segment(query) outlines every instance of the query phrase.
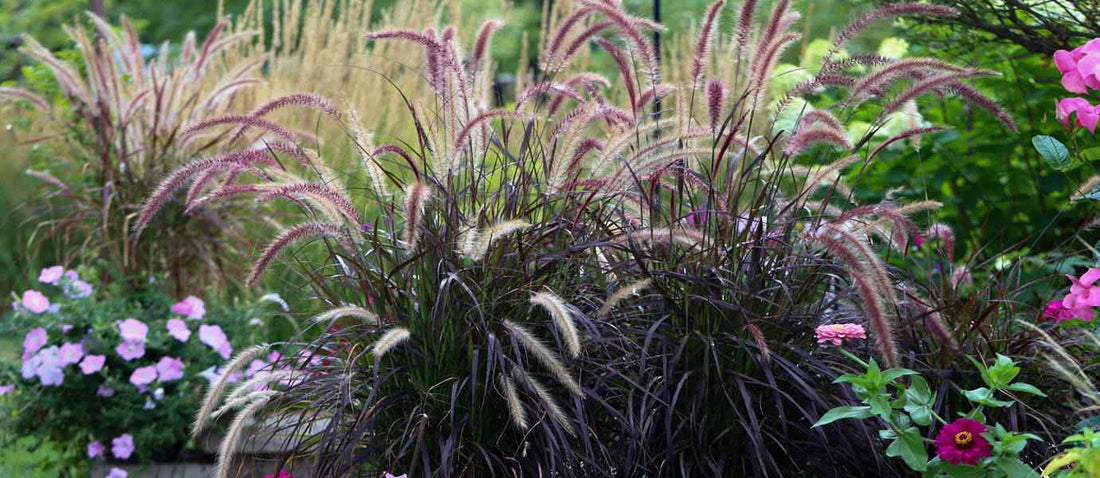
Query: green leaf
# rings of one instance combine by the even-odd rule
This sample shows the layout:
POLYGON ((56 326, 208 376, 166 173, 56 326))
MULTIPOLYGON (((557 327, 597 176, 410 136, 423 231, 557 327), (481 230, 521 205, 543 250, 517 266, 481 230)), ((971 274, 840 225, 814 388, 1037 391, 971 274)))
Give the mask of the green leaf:
POLYGON ((1016 382, 1003 387, 1007 390, 1015 391, 1025 393, 1036 395, 1043 397, 1047 397, 1047 395, 1045 394, 1036 387, 1030 384, 1021 382, 1016 382))
POLYGON ((1049 136, 1039 135, 1032 138, 1033 145, 1040 154, 1052 168, 1061 171, 1067 169, 1073 164, 1068 149, 1058 140, 1049 136))
POLYGON ((1007 478, 1031 478, 1040 476, 1037 472, 1017 458, 1009 457, 1000 457, 994 461, 996 468, 1005 473, 1007 478))
POLYGON ((999 400, 993 398, 993 391, 984 387, 966 391, 965 390, 964 396, 972 402, 988 406, 997 407, 1006 407, 1012 405, 1014 402, 999 400))
POLYGON ((895 368, 884 371, 882 375, 882 380, 887 383, 891 382, 903 376, 916 375, 917 372, 908 369, 898 368, 895 368))
POLYGON ((962 465, 955 465, 944 461, 940 469, 948 476, 954 478, 986 478, 989 476, 989 472, 982 468, 976 466, 962 465))
POLYGON ((874 416, 871 412, 871 407, 867 406, 845 406, 834 408, 825 413, 811 428, 815 428, 826 425, 839 420, 854 418, 868 418, 874 416))
POLYGON ((995 388, 1000 388, 1007 385, 1018 375, 1020 368, 1009 358, 998 353, 997 359, 994 365, 988 369, 988 375, 992 383, 989 383, 990 387, 995 388))
POLYGON ((892 442, 886 451, 886 455, 892 457, 899 457, 903 459, 908 467, 915 471, 923 471, 927 469, 928 461, 928 455, 918 429, 914 427, 911 427, 902 431, 898 438, 892 442))
POLYGON ((1092 147, 1079 152, 1078 155, 1082 160, 1087 161, 1095 161, 1100 160, 1100 147, 1092 147))

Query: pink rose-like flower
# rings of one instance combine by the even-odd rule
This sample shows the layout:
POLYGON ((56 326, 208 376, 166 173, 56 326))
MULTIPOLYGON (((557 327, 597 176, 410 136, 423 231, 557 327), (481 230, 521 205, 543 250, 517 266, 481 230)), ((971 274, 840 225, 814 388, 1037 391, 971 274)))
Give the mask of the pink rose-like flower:
POLYGON ((830 342, 834 345, 841 345, 844 340, 855 339, 866 339, 865 328, 858 324, 845 323, 847 324, 831 324, 818 326, 815 330, 816 339, 818 344, 830 342))
POLYGON ((49 267, 41 270, 38 280, 41 283, 52 285, 57 285, 60 281, 65 271, 64 267, 59 265, 49 267))
POLYGON ((1062 125, 1067 127, 1071 125, 1074 116, 1076 117, 1077 125, 1088 129, 1091 133, 1095 133, 1098 121, 1100 123, 1100 106, 1093 106, 1088 100, 1081 98, 1066 98, 1056 102, 1056 118, 1062 125))
MULTIPOLYGON (((1079 279, 1071 275, 1066 276, 1072 283, 1070 291, 1060 302, 1061 307, 1071 312, 1060 312, 1059 317, 1069 316, 1087 321, 1093 320, 1095 314, 1093 307, 1100 306, 1100 288, 1094 284, 1100 279, 1100 269, 1090 268, 1079 279)), ((1052 309, 1048 305, 1048 310, 1052 309)))
POLYGON ((9 385, 4 385, 0 386, 0 396, 2 396, 6 395, 14 390, 15 386, 14 384, 7 384, 9 385))
POLYGON ((981 434, 986 432, 987 428, 984 424, 967 418, 961 418, 944 426, 935 439, 936 452, 941 460, 957 465, 961 464, 976 465, 981 459, 992 455, 992 446, 981 434))
POLYGON ((128 478, 128 472, 122 469, 114 467, 110 469, 108 475, 104 478, 128 478))
POLYGON ((24 292, 22 296, 22 306, 26 309, 35 314, 41 314, 50 309, 50 300, 42 293, 32 289, 24 292))
POLYGON ((205 314, 204 302, 200 299, 194 296, 188 296, 183 300, 175 304, 171 307, 171 311, 177 314, 185 316, 192 320, 199 320, 203 318, 205 314))
POLYGON ((106 356, 102 355, 86 355, 79 366, 84 375, 88 375, 101 371, 104 365, 106 356))
POLYGON ((130 434, 124 434, 117 437, 112 440, 112 454, 117 458, 124 460, 128 459, 132 454, 135 448, 132 435, 130 434))
POLYGON ((184 362, 178 358, 164 357, 156 364, 156 372, 162 382, 166 382, 181 379, 184 375, 184 362))
POLYGON ((88 458, 94 458, 98 457, 103 456, 106 449, 105 445, 98 441, 94 441, 89 443, 87 447, 87 454, 88 458))
POLYGON ((115 348, 120 357, 127 361, 129 361, 143 357, 145 354, 145 344, 141 341, 124 341, 115 348))
POLYGON ((222 355, 222 357, 228 359, 232 352, 232 348, 229 343, 228 339, 223 330, 217 325, 204 325, 199 326, 199 337, 201 342, 207 345, 222 355))
POLYGON ((24 337, 23 346, 24 347, 23 360, 27 360, 42 348, 48 342, 48 335, 45 329, 41 327, 37 327, 28 332, 24 337))
POLYGON ((1085 93, 1090 89, 1100 89, 1100 80, 1098 76, 1100 72, 1100 39, 1094 39, 1071 51, 1060 50, 1054 53, 1054 61, 1057 68, 1063 75, 1062 82, 1063 87, 1068 91, 1076 93, 1085 93))
POLYGON ((84 355, 83 347, 81 344, 65 343, 60 348, 59 352, 61 364, 63 366, 78 363, 84 355))
POLYGON ((167 321, 166 326, 170 336, 182 342, 188 342, 191 332, 184 321, 178 318, 174 318, 167 321))
POLYGON ((137 341, 144 342, 146 339, 148 331, 148 326, 139 320, 128 318, 118 324, 119 331, 124 341, 137 341))
POLYGON ((158 371, 156 366, 149 366, 141 367, 134 370, 129 380, 134 385, 140 387, 150 384, 156 380, 158 376, 158 371))

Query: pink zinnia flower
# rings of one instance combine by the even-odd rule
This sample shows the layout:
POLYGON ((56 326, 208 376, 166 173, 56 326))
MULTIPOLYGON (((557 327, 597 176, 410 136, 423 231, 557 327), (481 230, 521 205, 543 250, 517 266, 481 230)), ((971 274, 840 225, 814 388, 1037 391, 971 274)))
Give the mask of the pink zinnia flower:
POLYGON ((64 343, 59 350, 61 365, 63 366, 78 363, 84 355, 82 344, 64 343))
POLYGON ((50 309, 50 300, 43 294, 35 290, 26 290, 22 296, 22 306, 34 314, 40 314, 50 309))
POLYGON ((98 441, 94 441, 89 443, 87 447, 87 454, 88 458, 94 458, 98 457, 103 456, 106 449, 105 445, 98 441))
POLYGON ((183 300, 175 304, 171 307, 171 311, 177 314, 186 316, 190 319, 194 320, 198 320, 203 318, 205 314, 204 302, 200 299, 194 296, 188 296, 183 300))
POLYGON ((171 336, 179 341, 184 342, 188 341, 191 333, 186 324, 182 319, 174 318, 167 321, 166 326, 168 331, 171 336))
POLYGON ((27 360, 42 348, 48 342, 48 335, 45 329, 41 327, 37 327, 28 332, 25 336, 23 343, 24 349, 23 360, 27 360))
POLYGON ((128 341, 121 342, 116 348, 116 351, 120 357, 127 361, 129 361, 143 357, 145 353, 145 346, 144 342, 138 341, 128 341))
POLYGON ((981 459, 992 455, 992 446, 981 434, 987 431, 986 425, 971 419, 962 418, 944 426, 935 439, 936 452, 941 460, 957 465, 961 464, 976 465, 981 459))
POLYGON ((104 478, 128 478, 128 472, 122 469, 114 467, 110 469, 108 475, 104 478))
POLYGON ((140 387, 145 386, 153 382, 157 379, 158 375, 157 367, 151 365, 149 366, 141 367, 134 370, 129 380, 133 385, 140 387))
POLYGON ((38 278, 38 282, 53 285, 57 285, 60 281, 65 271, 63 266, 58 265, 42 269, 38 278))
POLYGON ((853 339, 866 339, 865 330, 863 326, 856 324, 847 323, 845 324, 831 324, 818 326, 815 330, 816 339, 818 344, 830 342, 834 345, 841 345, 844 340, 853 339))
POLYGON ((223 358, 228 359, 232 352, 232 348, 223 330, 217 325, 202 325, 199 329, 199 335, 200 341, 207 345, 219 353, 223 358))
POLYGON ((101 371, 105 363, 105 355, 86 355, 79 366, 84 375, 88 375, 101 371))
POLYGON ((135 448, 132 435, 130 434, 124 434, 117 437, 112 440, 112 454, 117 458, 124 460, 128 459, 132 454, 135 448))
POLYGON ((178 358, 164 357, 156 364, 156 372, 162 382, 166 382, 181 379, 184 375, 184 362, 178 358))
POLYGON ((144 342, 146 339, 148 331, 148 326, 144 323, 138 320, 132 318, 128 318, 118 324, 119 331, 124 341, 135 341, 144 342))

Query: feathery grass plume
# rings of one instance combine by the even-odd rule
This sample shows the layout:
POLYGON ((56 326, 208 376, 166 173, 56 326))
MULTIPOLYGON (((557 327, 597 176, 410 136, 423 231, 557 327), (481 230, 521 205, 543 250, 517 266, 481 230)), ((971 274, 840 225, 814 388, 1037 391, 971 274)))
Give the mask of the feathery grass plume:
POLYGON ((887 114, 895 112, 903 108, 906 103, 930 92, 934 92, 951 86, 958 83, 962 80, 980 76, 997 76, 997 74, 988 70, 967 70, 965 71, 956 73, 954 72, 933 76, 920 80, 901 92, 884 106, 883 114, 887 114))
POLYGON ((736 55, 733 61, 739 61, 744 58, 746 48, 750 39, 757 4, 757 0, 744 0, 739 13, 735 33, 735 47, 734 51, 736 55))
POLYGON ((607 39, 600 38, 594 41, 605 50, 611 56, 614 63, 620 74, 620 82, 625 87, 631 106, 636 105, 638 101, 635 80, 633 74, 633 69, 622 50, 607 39))
POLYGON ((717 132, 721 125, 724 102, 728 93, 725 84, 720 80, 714 79, 707 82, 706 89, 706 97, 708 108, 708 114, 710 127, 713 132, 717 132))
POLYGON ((658 61, 650 43, 640 31, 639 27, 660 31, 664 30, 663 26, 636 17, 632 17, 624 13, 621 9, 621 5, 604 3, 599 0, 578 0, 578 3, 599 13, 615 24, 617 31, 631 44, 632 50, 640 56, 643 64, 640 69, 648 76, 650 85, 658 83, 659 75, 658 61))
POLYGON ((326 207, 321 208, 324 213, 330 210, 338 211, 339 217, 328 217, 333 222, 344 220, 350 223, 354 227, 358 227, 362 224, 359 215, 353 203, 344 195, 328 185, 319 183, 301 182, 303 183, 279 184, 264 189, 264 193, 260 196, 259 201, 268 201, 277 197, 283 197, 293 199, 300 197, 315 201, 326 207))
POLYGON ((894 209, 895 213, 905 216, 912 216, 919 213, 927 211, 939 209, 943 207, 943 203, 931 200, 924 200, 905 204, 894 209))
POLYGON ((471 66, 474 76, 485 70, 485 63, 490 55, 490 48, 493 34, 503 26, 502 22, 495 20, 488 20, 482 24, 477 35, 472 55, 471 66))
POLYGON ((966 72, 966 68, 932 58, 907 58, 890 63, 860 78, 851 88, 844 104, 846 106, 855 106, 872 95, 880 96, 889 88, 891 83, 899 79, 911 77, 915 75, 926 76, 937 74, 966 72))
POLYGON ((236 415, 220 445, 217 458, 217 478, 231 478, 230 469, 246 427, 248 427, 253 418, 257 414, 268 404, 272 397, 267 394, 259 397, 236 415))
MULTIPOLYGON (((280 392, 273 390, 260 390, 247 393, 242 393, 236 396, 232 395, 226 397, 225 403, 211 415, 211 419, 216 420, 228 413, 243 406, 246 406, 259 400, 267 400, 279 395, 280 392)), ((234 389, 234 393, 242 389, 239 387, 234 389)), ((255 378, 263 378, 261 375, 255 378)))
POLYGON ((926 16, 953 17, 958 15, 957 11, 952 8, 936 5, 917 3, 904 3, 883 6, 867 14, 848 25, 834 38, 832 45, 823 58, 822 65, 831 65, 834 56, 854 37, 872 23, 877 20, 891 17, 913 15, 926 16))
POLYGON ((922 127, 905 130, 890 137, 877 147, 872 153, 867 156, 867 162, 872 160, 893 143, 906 139, 914 138, 918 138, 922 135, 945 130, 945 127, 935 126, 930 127, 922 127))
POLYGON ((649 287, 652 283, 652 279, 643 279, 627 285, 617 290, 607 299, 597 314, 598 317, 606 317, 609 312, 625 299, 649 287))
POLYGON ((333 308, 314 316, 310 321, 314 323, 326 322, 343 318, 350 317, 362 320, 371 325, 380 325, 379 317, 374 313, 361 307, 354 305, 345 305, 339 307, 333 308))
POLYGON ((296 106, 314 109, 324 113, 336 120, 341 119, 341 113, 330 101, 321 95, 310 93, 292 93, 268 101, 252 110, 249 115, 256 117, 263 117, 273 112, 287 107, 296 106))
MULTIPOLYGON (((528 374, 522 374, 522 380, 526 382, 543 403, 546 410, 551 419, 570 435, 576 437, 575 429, 556 400, 546 387, 532 376, 528 374)), ((519 377, 519 372, 513 368, 513 376, 519 377)))
POLYGON ((252 378, 238 385, 225 397, 224 402, 227 403, 211 416, 215 418, 223 414, 229 409, 228 404, 243 397, 257 392, 266 391, 260 388, 267 387, 270 383, 278 381, 289 381, 295 378, 301 377, 301 373, 290 370, 275 370, 273 371, 263 371, 259 372, 252 378))
POLYGON ((922 317, 923 322, 932 337, 938 340, 941 345, 953 352, 959 352, 959 346, 952 333, 944 322, 940 313, 928 304, 924 298, 908 288, 904 288, 903 291, 909 300, 908 302, 922 317))
POLYGON ((745 327, 749 332, 758 348, 762 353, 765 361, 771 362, 771 351, 767 344, 767 341, 762 330, 758 326, 751 322, 745 323, 745 327))
POLYGON ((260 276, 270 265, 273 260, 288 246, 303 239, 321 237, 343 239, 346 232, 345 228, 337 224, 315 221, 311 221, 296 225, 283 232, 268 244, 260 256, 253 265, 251 270, 246 280, 246 285, 253 286, 258 280, 260 276))
POLYGON ((521 220, 510 220, 498 223, 490 227, 485 228, 480 231, 470 230, 460 244, 459 253, 468 258, 475 261, 479 261, 484 257, 492 243, 501 238, 510 234, 530 227, 530 224, 521 220))
POLYGON ((244 369, 251 361, 266 352, 271 347, 267 344, 258 344, 239 352, 237 356, 225 366, 217 381, 210 385, 195 419, 191 433, 195 437, 199 436, 206 427, 214 410, 220 402, 229 382, 230 375, 235 372, 244 369))
POLYGON ((817 109, 803 114, 798 126, 800 128, 808 127, 818 123, 822 123, 828 128, 841 131, 845 129, 843 125, 833 114, 826 110, 817 109))
POLYGON ((580 336, 577 330, 576 325, 573 321, 572 315, 564 301, 555 294, 547 292, 539 292, 533 294, 530 300, 531 304, 538 305, 546 309, 549 313, 555 326, 564 339, 568 355, 572 358, 578 358, 581 352, 580 336))
POLYGON ((518 116, 517 112, 508 110, 496 109, 483 112, 479 114, 465 124, 457 135, 454 144, 454 149, 459 150, 463 148, 466 140, 470 138, 471 132, 477 127, 495 118, 508 118, 518 116))
POLYGON ((588 45, 590 41, 600 33, 609 28, 615 26, 614 22, 608 21, 604 21, 593 24, 576 36, 557 61, 561 65, 565 65, 584 47, 588 45))
POLYGON ((964 99, 973 105, 988 111, 1009 130, 1015 133, 1019 133, 1019 127, 1009 112, 1008 112, 995 101, 991 98, 981 93, 973 86, 961 83, 957 83, 948 86, 944 89, 964 99))
POLYGON ((575 396, 582 397, 583 393, 579 384, 569 373, 566 367, 554 352, 553 352, 527 329, 506 319, 502 323, 513 338, 519 342, 528 352, 550 372, 553 377, 575 396))
POLYGON ((664 98, 668 95, 678 90, 677 86, 666 83, 658 84, 646 89, 638 99, 634 106, 635 110, 641 111, 647 108, 649 104, 654 103, 664 98))
POLYGON ((38 110, 44 112, 49 112, 50 110, 49 103, 41 96, 30 92, 22 88, 10 87, 0 87, 0 99, 5 97, 17 100, 23 100, 29 102, 38 110))
POLYGON ((558 59, 558 54, 564 44, 570 30, 589 15, 591 11, 591 8, 582 7, 572 12, 569 16, 565 18, 556 30, 551 38, 547 43, 547 47, 543 56, 542 69, 552 73, 556 73, 566 66, 566 62, 558 59))
POLYGON ((186 141, 194 137, 205 130, 215 127, 225 125, 235 125, 253 127, 259 128, 284 140, 293 143, 296 141, 296 135, 290 131, 267 119, 248 115, 234 115, 230 114, 204 120, 198 123, 185 128, 180 136, 186 141))
POLYGON ((529 428, 526 412, 518 395, 514 381, 512 377, 499 372, 498 377, 500 384, 503 389, 506 402, 513 425, 523 431, 527 431, 529 428))
POLYGON ((373 343, 371 348, 372 354, 375 358, 381 358, 394 348, 409 339, 411 333, 407 328, 395 327, 386 331, 378 340, 373 343))
POLYGON ((953 262, 955 257, 955 236, 952 228, 946 224, 942 223, 936 223, 929 227, 925 232, 924 236, 930 240, 938 240, 942 241, 942 247, 946 257, 949 262, 953 262))
POLYGON ((1071 196, 1071 201, 1077 201, 1085 198, 1086 195, 1094 193, 1094 191, 1100 184, 1100 175, 1094 175, 1090 177, 1083 183, 1076 190, 1071 196))
POLYGON ((387 183, 385 174, 378 162, 372 145, 370 135, 364 131, 358 115, 354 109, 349 112, 349 119, 352 139, 355 144, 355 148, 360 157, 360 161, 370 178, 371 184, 378 196, 385 199, 389 194, 386 185, 387 183))
POLYGON ((46 65, 67 95, 78 100, 85 105, 94 108, 96 103, 92 101, 88 86, 72 66, 56 58, 50 51, 29 35, 23 35, 20 51, 30 57, 46 65))
POLYGON ((716 0, 707 10, 704 16, 697 38, 695 49, 695 54, 692 61, 691 74, 692 89, 696 88, 703 76, 710 50, 710 45, 717 26, 717 21, 723 7, 725 6, 726 0, 716 0))
POLYGON ((544 94, 551 94, 555 95, 555 99, 562 98, 572 99, 578 102, 582 102, 585 100, 566 84, 546 81, 531 86, 518 95, 515 104, 515 109, 518 110, 532 100, 544 94))
POLYGON ((430 197, 431 191, 429 186, 422 182, 414 182, 409 185, 406 191, 405 211, 406 225, 405 237, 406 247, 407 251, 415 251, 418 244, 420 231, 419 230, 423 215, 424 208, 426 203, 430 197))
POLYGON ((811 178, 807 179, 807 181, 800 191, 798 197, 804 197, 819 186, 821 181, 851 165, 861 160, 858 155, 850 155, 837 160, 819 169, 816 175, 811 178))
POLYGON ((866 246, 867 242, 840 228, 827 224, 820 227, 810 235, 811 239, 821 244, 841 262, 848 270, 850 279, 855 283, 859 296, 862 300, 861 304, 875 339, 878 354, 888 368, 897 367, 900 363, 894 336, 892 318, 889 314, 887 302, 893 293, 893 287, 878 256, 866 246))
POLYGON ((621 244, 636 243, 645 246, 650 247, 657 244, 676 244, 693 249, 700 248, 704 238, 701 233, 687 229, 682 229, 674 230, 667 228, 650 228, 647 229, 635 231, 619 236, 614 239, 614 243, 621 244))
POLYGON ((822 143, 827 144, 831 144, 840 148, 845 151, 850 151, 853 147, 847 135, 843 130, 838 131, 828 127, 809 127, 807 128, 800 128, 788 142, 787 146, 784 150, 784 154, 791 156, 797 156, 813 145, 822 143))

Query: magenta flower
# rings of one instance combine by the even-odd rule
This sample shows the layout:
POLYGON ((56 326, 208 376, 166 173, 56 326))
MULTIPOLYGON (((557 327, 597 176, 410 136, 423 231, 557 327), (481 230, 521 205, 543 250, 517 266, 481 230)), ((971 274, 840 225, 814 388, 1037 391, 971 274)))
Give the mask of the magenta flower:
POLYGON ((277 473, 273 475, 274 474, 266 474, 263 478, 296 478, 292 474, 284 470, 282 470, 277 473))
POLYGON ((35 290, 26 290, 22 296, 22 306, 34 314, 40 314, 50 309, 50 300, 43 294, 35 290))
POLYGON ((128 478, 128 472, 122 469, 116 467, 112 467, 109 472, 105 478, 128 478))
POLYGON ((127 340, 122 342, 115 348, 120 357, 127 361, 129 361, 143 357, 145 354, 145 346, 144 342, 127 340))
POLYGON ((1100 89, 1100 80, 1097 76, 1100 71, 1100 39, 1094 39, 1071 51, 1060 50, 1054 53, 1055 65, 1063 75, 1062 84, 1066 90, 1075 93, 1085 93, 1090 89, 1100 89))
POLYGON ((45 329, 41 327, 37 327, 28 332, 24 337, 23 346, 24 347, 23 360, 26 360, 32 356, 42 348, 48 342, 48 335, 45 329))
POLYGON ((1095 133, 1098 121, 1100 123, 1100 107, 1094 106, 1086 100, 1082 98, 1066 98, 1056 102, 1056 118, 1062 125, 1067 127, 1071 125, 1072 121, 1071 116, 1075 115, 1077 121, 1077 125, 1088 129, 1091 133, 1095 133))
POLYGON ((103 456, 106 449, 105 445, 98 441, 93 441, 87 445, 87 454, 88 458, 94 458, 98 457, 103 456))
POLYGON ((84 351, 81 344, 67 343, 62 344, 59 351, 61 366, 78 363, 84 355, 84 351))
POLYGON ((156 364, 156 372, 162 382, 166 382, 181 379, 184 375, 184 362, 178 358, 164 357, 156 364))
POLYGON ((112 454, 117 458, 124 460, 128 459, 132 454, 135 448, 132 435, 130 434, 124 434, 117 437, 112 440, 112 454))
POLYGON ((957 465, 961 464, 976 465, 981 459, 992 455, 992 446, 981 434, 986 432, 987 428, 984 424, 967 418, 962 418, 944 426, 935 439, 936 452, 941 460, 957 465))
POLYGON ((191 332, 184 321, 178 318, 174 318, 167 321, 166 326, 169 333, 172 337, 182 342, 188 342, 191 332))
POLYGON ((207 345, 219 353, 224 359, 228 359, 232 353, 232 348, 223 330, 217 325, 202 325, 199 329, 199 335, 200 341, 207 345))
POLYGON ((105 363, 105 355, 86 355, 79 366, 84 375, 88 375, 101 371, 105 363))
POLYGON ((41 270, 38 280, 41 283, 52 285, 57 285, 60 281, 65 271, 64 267, 59 265, 49 267, 41 270))
POLYGON ((156 366, 147 366, 138 368, 133 371, 129 380, 132 384, 138 387, 147 386, 156 380, 158 376, 158 371, 156 366))
POLYGON ((1059 323, 1074 318, 1074 311, 1064 306, 1062 300, 1055 300, 1050 302, 1049 302, 1044 311, 1043 316, 1052 319, 1055 323, 1059 323))
POLYGON ((1072 311, 1072 317, 1087 321, 1094 320, 1094 311, 1093 307, 1100 306, 1100 288, 1094 284, 1100 279, 1100 269, 1090 267, 1079 279, 1071 275, 1066 276, 1072 283, 1070 291, 1061 301, 1061 307, 1072 311))
POLYGON ((177 314, 185 316, 192 320, 199 320, 203 318, 205 314, 204 302, 200 299, 194 296, 188 296, 183 300, 175 304, 171 307, 171 311, 177 314))
POLYGON ((144 323, 138 320, 132 318, 128 318, 118 324, 119 331, 124 341, 133 341, 144 342, 146 339, 148 331, 148 326, 144 323))
POLYGON ((0 386, 0 396, 2 396, 6 395, 14 390, 15 386, 14 384, 7 384, 9 385, 4 385, 0 386))
POLYGON ((841 345, 844 340, 855 339, 866 339, 865 328, 858 324, 845 323, 847 324, 831 324, 818 326, 815 330, 816 339, 818 344, 830 342, 834 345, 841 345))

